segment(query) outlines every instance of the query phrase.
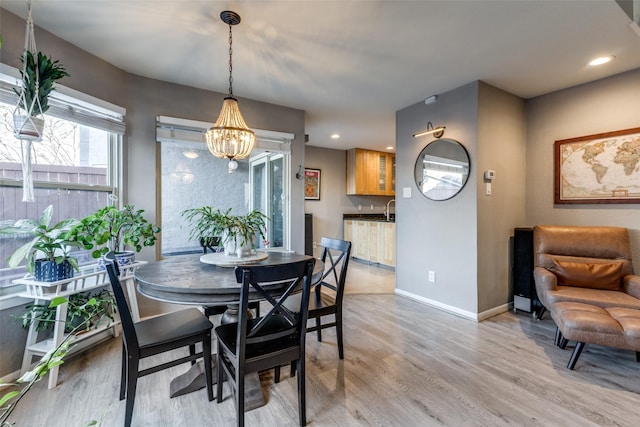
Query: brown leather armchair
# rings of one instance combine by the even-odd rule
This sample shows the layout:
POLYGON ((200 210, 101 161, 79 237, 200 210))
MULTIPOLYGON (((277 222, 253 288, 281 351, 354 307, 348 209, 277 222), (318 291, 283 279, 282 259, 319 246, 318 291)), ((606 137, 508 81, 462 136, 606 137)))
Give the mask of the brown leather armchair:
POLYGON ((550 226, 535 226, 533 235, 534 245, 534 277, 537 294, 544 307, 550 310, 556 302, 577 302, 605 308, 616 307, 640 309, 640 276, 634 276, 628 230, 621 227, 550 226))

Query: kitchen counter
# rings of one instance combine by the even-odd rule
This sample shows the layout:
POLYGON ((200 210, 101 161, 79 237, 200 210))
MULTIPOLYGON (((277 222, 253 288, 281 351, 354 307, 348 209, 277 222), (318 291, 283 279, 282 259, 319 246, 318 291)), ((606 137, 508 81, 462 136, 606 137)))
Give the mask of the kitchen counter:
POLYGON ((351 257, 372 263, 378 263, 391 267, 395 267, 395 243, 396 226, 393 214, 388 222, 383 214, 343 214, 344 232, 344 240, 352 241, 351 257))
MULTIPOLYGON (((357 213, 355 214, 343 214, 343 220, 349 220, 368 221, 387 222, 385 214, 361 214, 357 213)), ((388 222, 395 222, 395 214, 391 214, 388 222)))

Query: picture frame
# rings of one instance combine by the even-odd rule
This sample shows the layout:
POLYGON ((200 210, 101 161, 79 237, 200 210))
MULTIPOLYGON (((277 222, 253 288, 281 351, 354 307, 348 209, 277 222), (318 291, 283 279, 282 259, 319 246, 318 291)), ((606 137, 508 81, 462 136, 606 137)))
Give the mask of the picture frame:
POLYGON ((305 168, 304 173, 304 188, 305 200, 320 200, 321 178, 321 170, 317 169, 305 168))
POLYGON ((619 204, 640 203, 640 127, 554 141, 554 204, 619 204))

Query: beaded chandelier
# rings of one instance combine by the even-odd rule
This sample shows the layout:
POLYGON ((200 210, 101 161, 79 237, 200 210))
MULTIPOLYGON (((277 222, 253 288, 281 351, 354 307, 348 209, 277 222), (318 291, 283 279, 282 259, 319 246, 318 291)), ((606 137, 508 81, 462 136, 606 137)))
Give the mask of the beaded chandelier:
POLYGON ((208 129, 206 133, 206 141, 210 152, 217 157, 229 159, 229 173, 232 173, 237 167, 236 159, 242 159, 249 156, 255 144, 255 134, 247 125, 239 109, 238 102, 233 96, 232 84, 233 80, 232 75, 232 26, 240 23, 241 19, 239 15, 232 11, 223 11, 220 15, 221 20, 229 25, 229 96, 225 97, 220 114, 214 126, 208 129))

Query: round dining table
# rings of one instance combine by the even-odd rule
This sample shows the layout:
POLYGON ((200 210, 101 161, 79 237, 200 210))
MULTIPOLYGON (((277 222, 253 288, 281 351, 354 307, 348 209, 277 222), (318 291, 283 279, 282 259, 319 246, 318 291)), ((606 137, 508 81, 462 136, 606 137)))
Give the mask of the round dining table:
MULTIPOLYGON (((237 321, 238 309, 242 284, 237 282, 234 266, 223 266, 211 264, 211 255, 217 256, 222 254, 191 254, 172 256, 140 266, 135 272, 135 279, 139 293, 152 299, 171 303, 210 306, 228 306, 221 319, 221 323, 237 321)), ((189 371, 173 379, 170 385, 170 397, 176 397, 205 387, 203 361, 192 366, 189 371)), ((265 259, 241 265, 280 265, 310 259, 310 256, 292 253, 271 251, 259 257, 265 259)), ((253 375, 246 385, 249 394, 248 408, 258 407, 265 403, 260 387, 259 376, 253 375)), ((261 284, 263 288, 273 295, 280 295, 289 283, 273 283, 271 284, 261 284)), ((324 263, 317 258, 312 275, 312 284, 316 284, 321 280, 324 270, 324 263)), ((256 293, 253 299, 250 294, 250 301, 258 301, 264 299, 256 293)))
MULTIPOLYGON (((238 304, 242 285, 236 279, 234 266, 221 266, 201 261, 201 258, 220 254, 191 254, 168 257, 156 262, 150 262, 139 267, 135 272, 135 279, 139 293, 149 298, 165 302, 196 305, 219 306, 238 304)), ((265 259, 246 265, 280 265, 308 259, 310 256, 293 253, 270 251, 265 259)), ((312 280, 314 284, 320 280, 325 266, 320 260, 316 259, 312 280)), ((275 295, 285 289, 286 283, 273 283, 262 287, 275 295)), ((254 299, 250 294, 249 301, 257 301, 263 299, 256 294, 254 299)))

